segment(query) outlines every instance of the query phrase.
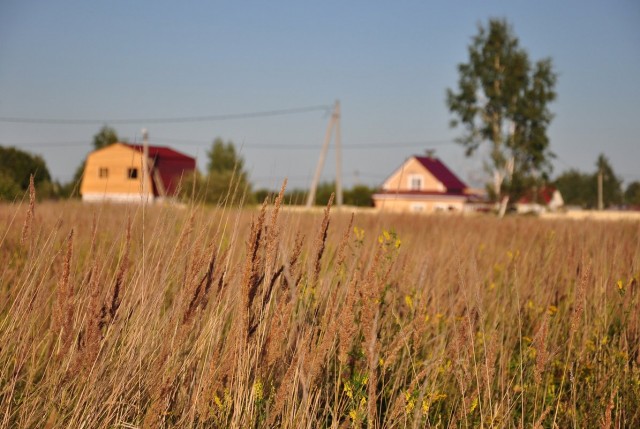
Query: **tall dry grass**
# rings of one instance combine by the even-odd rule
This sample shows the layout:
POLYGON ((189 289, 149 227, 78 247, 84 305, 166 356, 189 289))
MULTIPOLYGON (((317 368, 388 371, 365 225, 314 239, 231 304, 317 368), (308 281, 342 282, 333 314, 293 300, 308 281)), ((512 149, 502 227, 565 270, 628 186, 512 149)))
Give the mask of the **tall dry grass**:
POLYGON ((542 221, 531 218, 484 218, 351 215, 328 207, 323 213, 290 212, 282 205, 282 193, 258 208, 150 207, 69 203, 0 205, 0 426, 25 428, 200 427, 364 427, 375 428, 408 427, 640 427, 640 322, 639 317, 640 223, 542 221))

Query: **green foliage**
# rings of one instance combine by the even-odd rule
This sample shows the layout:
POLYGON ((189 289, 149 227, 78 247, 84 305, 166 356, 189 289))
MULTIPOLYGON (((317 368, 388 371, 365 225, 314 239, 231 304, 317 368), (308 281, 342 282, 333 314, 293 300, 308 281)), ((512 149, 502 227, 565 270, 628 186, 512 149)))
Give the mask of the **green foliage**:
POLYGON ((330 198, 331 194, 336 192, 336 186, 335 182, 320 182, 316 190, 315 205, 326 206, 330 198))
POLYGON ((609 162, 608 158, 604 154, 600 154, 596 163, 597 170, 594 176, 597 185, 597 175, 600 170, 603 174, 603 198, 605 207, 622 204, 623 200, 623 194, 621 186, 622 182, 615 174, 612 167, 609 162))
POLYGON ((558 177, 554 183, 561 193, 566 205, 577 205, 587 208, 593 208, 597 207, 598 191, 598 173, 601 169, 603 173, 603 200, 605 207, 622 204, 623 200, 621 181, 616 175, 606 156, 600 154, 596 163, 596 169, 594 173, 590 174, 586 174, 574 169, 569 170, 558 177))
MULTIPOLYGON (((369 207, 373 205, 372 196, 376 188, 371 188, 365 185, 356 185, 352 188, 343 189, 343 194, 344 204, 354 206, 369 207)), ((318 186, 316 192, 315 205, 326 206, 332 193, 336 192, 336 185, 333 180, 332 182, 321 182, 318 186)), ((286 193, 286 200, 288 204, 301 205, 306 204, 308 191, 303 189, 294 189, 286 193)))
POLYGON ((302 189, 293 189, 290 191, 286 192, 285 199, 286 203, 290 205, 305 205, 308 197, 308 190, 302 189))
POLYGON ((597 200, 597 190, 593 175, 583 173, 574 169, 572 169, 560 175, 554 182, 555 185, 562 195, 566 205, 576 205, 584 207, 595 207, 597 200))
POLYGON ((251 185, 248 179, 248 174, 244 169, 244 159, 237 154, 234 144, 230 141, 225 144, 221 138, 215 138, 211 150, 207 152, 208 157, 207 174, 203 175, 197 171, 183 180, 181 192, 181 198, 186 199, 195 198, 213 204, 223 204, 225 201, 230 204, 251 204, 255 202, 254 195, 251 190, 251 185))
POLYGON ((0 199, 11 200, 29 188, 30 174, 34 174, 34 183, 37 190, 42 190, 42 193, 38 193, 38 197, 49 197, 55 194, 52 184, 51 177, 44 160, 42 157, 28 153, 12 147, 0 147, 0 199))
POLYGON ((106 125, 105 124, 93 137, 93 145, 96 150, 103 148, 119 141, 119 138, 115 129, 106 125))
POLYGON ((221 172, 237 170, 242 172, 244 167, 244 159, 237 154, 235 147, 232 141, 230 141, 225 144, 223 140, 218 137, 213 142, 211 150, 207 152, 207 155, 209 160, 207 168, 207 172, 221 172))
POLYGON ((348 205, 365 207, 369 207, 373 205, 372 195, 375 191, 375 188, 371 188, 365 185, 356 185, 352 188, 344 191, 344 203, 348 205))
POLYGON ((273 196, 275 194, 274 192, 270 190, 265 188, 257 189, 254 193, 254 197, 255 201, 259 202, 259 203, 264 201, 267 197, 273 196))
POLYGON ((86 161, 86 157, 77 168, 71 181, 62 185, 60 189, 60 193, 61 197, 66 198, 79 198, 80 194, 79 190, 84 173, 84 168, 86 161))
POLYGON ((640 181, 635 181, 630 183, 627 188, 624 195, 625 203, 635 206, 640 206, 640 181))
POLYGON ((459 75, 458 92, 447 89, 447 107, 456 118, 450 122, 452 127, 462 126, 465 132, 457 141, 466 148, 467 155, 472 155, 484 141, 492 144, 491 159, 492 169, 500 174, 501 178, 512 177, 502 189, 500 179, 494 192, 498 195, 509 195, 514 198, 523 193, 520 185, 533 176, 545 176, 552 169, 549 159, 553 156, 549 149, 549 141, 546 131, 553 116, 546 106, 556 98, 554 90, 556 75, 553 70, 551 59, 543 59, 532 65, 525 50, 519 46, 519 42, 506 20, 491 19, 486 28, 481 26, 469 49, 469 61, 458 66, 459 75))
POLYGON ((0 170, 0 201, 3 200, 10 201, 16 198, 19 194, 23 192, 19 186, 14 180, 6 171, 0 170))

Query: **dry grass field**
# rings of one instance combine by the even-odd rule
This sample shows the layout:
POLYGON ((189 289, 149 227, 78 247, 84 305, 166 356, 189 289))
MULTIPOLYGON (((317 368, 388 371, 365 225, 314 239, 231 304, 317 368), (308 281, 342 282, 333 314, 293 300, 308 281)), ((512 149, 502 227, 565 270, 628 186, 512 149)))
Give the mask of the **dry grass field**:
POLYGON ((24 203, 0 207, 0 428, 26 428, 218 428, 423 428, 505 427, 509 428, 640 427, 640 221, 602 222, 480 217, 426 217, 336 213, 306 213, 281 210, 277 195, 261 208, 145 207, 130 205, 84 205, 78 202, 30 204, 28 196, 24 203))

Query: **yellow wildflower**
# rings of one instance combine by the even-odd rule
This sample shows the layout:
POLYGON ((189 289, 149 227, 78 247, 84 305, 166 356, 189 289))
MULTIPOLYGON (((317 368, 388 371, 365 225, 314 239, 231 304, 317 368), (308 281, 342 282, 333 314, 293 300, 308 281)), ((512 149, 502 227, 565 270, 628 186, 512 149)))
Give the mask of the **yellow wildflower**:
POLYGON ((353 390, 349 381, 348 381, 344 383, 344 391, 349 398, 353 399, 353 390))
POLYGON ((429 400, 425 399, 423 399, 422 404, 422 411, 425 415, 426 414, 429 412, 430 406, 431 404, 429 400))
POLYGON ((263 386, 262 382, 259 380, 254 383, 252 388, 254 395, 256 401, 261 401, 263 398, 263 386))
POLYGON ((214 402, 217 406, 219 409, 223 408, 223 405, 221 400, 219 396, 217 395, 215 395, 214 398, 214 402))
POLYGON ((414 409, 415 405, 415 400, 409 391, 406 391, 404 395, 405 395, 405 399, 406 403, 405 410, 406 413, 409 413, 414 409))
POLYGON ((410 295, 406 295, 405 298, 405 302, 410 309, 412 310, 413 308, 413 300, 411 296, 410 295))
POLYGON ((357 411, 354 409, 353 409, 349 411, 349 416, 354 422, 357 418, 357 411))
POLYGON ((469 413, 471 413, 477 408, 478 404, 478 397, 475 397, 473 401, 472 402, 469 413))
POLYGON ((358 241, 362 241, 364 238, 365 232, 363 229, 356 226, 354 228, 354 233, 358 241))

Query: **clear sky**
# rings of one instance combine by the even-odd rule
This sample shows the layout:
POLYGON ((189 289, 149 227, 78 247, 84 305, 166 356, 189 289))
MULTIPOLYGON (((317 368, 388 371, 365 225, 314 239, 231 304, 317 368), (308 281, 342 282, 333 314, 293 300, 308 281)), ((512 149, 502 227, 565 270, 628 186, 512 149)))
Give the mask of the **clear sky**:
MULTIPOLYGON (((507 18, 532 61, 550 56, 559 75, 557 87, 558 99, 550 107, 556 116, 549 130, 552 150, 558 154, 554 175, 570 167, 592 173, 598 153, 606 153, 618 174, 628 182, 640 179, 640 3, 636 0, 612 1, 386 1, 242 1, 230 2, 21 0, 0 0, 0 117, 88 119, 142 118, 217 115, 263 111, 331 104, 338 98, 342 104, 343 172, 347 186, 355 183, 378 184, 409 155, 431 148, 466 181, 477 182, 483 175, 481 155, 466 159, 461 147, 450 143, 460 132, 447 126, 451 117, 445 105, 445 89, 457 85, 456 65, 467 60, 467 47, 479 24, 492 17, 507 18)), ((132 141, 140 138, 140 129, 149 128, 151 144, 168 145, 197 157, 200 166, 206 165, 205 152, 215 136, 233 140, 241 149, 255 186, 276 188, 285 175, 293 186, 309 186, 329 117, 318 111, 285 116, 174 124, 112 124, 120 135, 132 141)), ((43 155, 54 177, 66 182, 91 148, 91 139, 100 125, 61 125, 0 122, 0 145, 10 145, 43 155)), ((322 177, 330 181, 335 171, 335 154, 331 151, 322 177)))

